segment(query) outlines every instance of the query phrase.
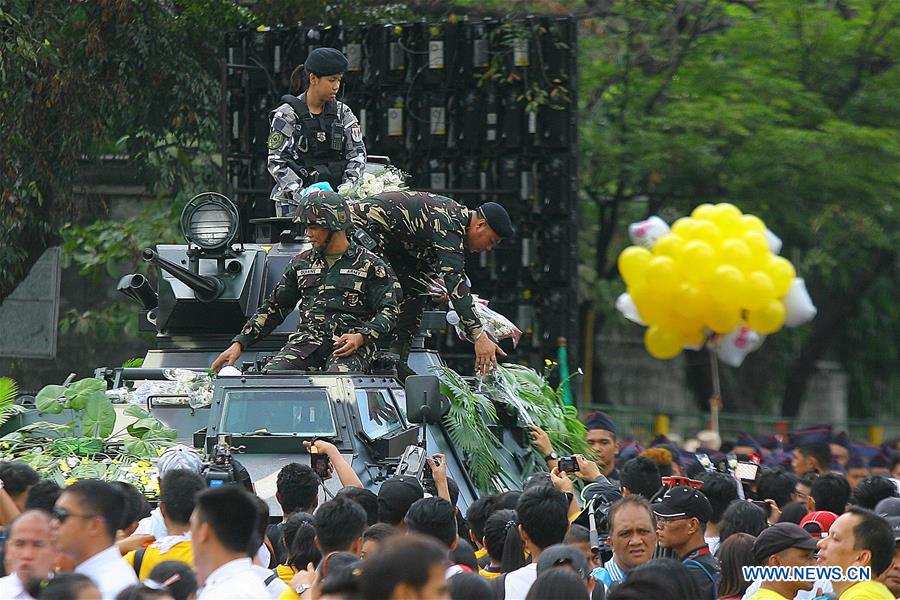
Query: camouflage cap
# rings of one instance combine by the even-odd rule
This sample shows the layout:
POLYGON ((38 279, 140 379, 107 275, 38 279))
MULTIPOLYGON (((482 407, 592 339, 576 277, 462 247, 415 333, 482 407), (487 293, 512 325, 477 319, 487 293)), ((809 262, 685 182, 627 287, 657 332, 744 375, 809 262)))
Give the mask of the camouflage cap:
POLYGON ((346 202, 338 193, 316 190, 303 198, 295 213, 294 222, 315 225, 334 231, 342 231, 348 229, 350 225, 350 211, 346 202))

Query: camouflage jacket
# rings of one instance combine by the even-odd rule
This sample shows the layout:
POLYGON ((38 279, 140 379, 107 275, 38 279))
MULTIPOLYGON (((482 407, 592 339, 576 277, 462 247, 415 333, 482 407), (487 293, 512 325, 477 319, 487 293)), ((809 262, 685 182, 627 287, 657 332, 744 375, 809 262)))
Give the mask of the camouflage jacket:
POLYGON ((270 296, 234 339, 245 348, 267 335, 297 307, 300 313, 298 332, 290 336, 289 343, 305 358, 329 338, 334 341, 345 333, 362 333, 365 339, 366 346, 374 349, 374 342, 388 335, 395 324, 398 313, 399 284, 391 268, 378 256, 352 241, 343 255, 329 268, 323 254, 315 250, 304 251, 293 258, 270 296))
MULTIPOLYGON (((282 103, 272 113, 268 143, 268 169, 276 183, 272 191, 272 199, 284 203, 296 204, 297 200, 292 195, 313 182, 306 182, 288 163, 303 164, 301 123, 294 109, 288 103, 282 103)), ((359 121, 347 104, 336 100, 337 120, 344 129, 344 134, 342 158, 348 162, 343 174, 343 181, 354 181, 362 175, 366 164, 367 154, 359 121)))
POLYGON ((465 269, 466 231, 470 218, 470 210, 449 198, 425 192, 404 191, 383 193, 350 204, 351 216, 354 225, 365 230, 388 255, 408 254, 411 260, 425 262, 444 280, 450 300, 460 318, 460 325, 470 340, 474 341, 482 332, 481 324, 473 309, 473 299, 466 281, 465 269))

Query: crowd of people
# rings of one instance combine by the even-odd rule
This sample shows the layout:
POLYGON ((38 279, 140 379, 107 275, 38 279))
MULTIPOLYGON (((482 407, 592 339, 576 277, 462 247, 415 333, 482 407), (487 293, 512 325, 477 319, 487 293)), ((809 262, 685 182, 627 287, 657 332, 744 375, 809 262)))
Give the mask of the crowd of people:
POLYGON ((527 479, 523 489, 482 496, 463 510, 458 505, 459 490, 440 455, 428 461, 434 476, 433 496, 412 476, 394 476, 384 481, 377 492, 366 490, 336 449, 321 439, 312 444, 332 458, 333 474, 344 487, 326 500, 321 479, 307 464, 289 463, 278 473, 275 498, 282 517, 270 520, 270 506, 242 484, 207 487, 199 454, 184 445, 169 449, 158 461, 160 498, 154 509, 132 485, 84 479, 62 489, 21 462, 0 463, 0 516, 4 575, 0 580, 0 599, 155 599, 278 598, 292 600, 398 600, 402 599, 505 600, 669 599, 678 600, 892 599, 900 596, 900 463, 896 444, 883 446, 867 459, 861 447, 823 426, 758 441, 744 434, 730 443, 707 431, 682 446, 661 435, 647 448, 617 434, 613 420, 596 412, 585 422, 591 456, 576 456, 577 472, 564 471, 545 431, 532 428, 533 445, 549 467, 527 479), (785 577, 776 568, 816 566, 820 579, 785 577), (735 473, 734 460, 759 467, 756 474, 735 473), (745 567, 773 567, 752 577, 745 567), (862 578, 847 576, 864 567, 862 578))

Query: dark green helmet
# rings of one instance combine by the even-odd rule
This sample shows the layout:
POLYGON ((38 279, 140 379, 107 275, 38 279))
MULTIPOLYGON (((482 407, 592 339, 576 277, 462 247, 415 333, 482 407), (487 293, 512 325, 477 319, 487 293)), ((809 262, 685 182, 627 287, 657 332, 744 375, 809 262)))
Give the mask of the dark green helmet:
POLYGON ((350 227, 350 212, 346 202, 338 193, 316 190, 304 197, 296 210, 294 222, 299 223, 316 225, 332 231, 344 231, 350 227))

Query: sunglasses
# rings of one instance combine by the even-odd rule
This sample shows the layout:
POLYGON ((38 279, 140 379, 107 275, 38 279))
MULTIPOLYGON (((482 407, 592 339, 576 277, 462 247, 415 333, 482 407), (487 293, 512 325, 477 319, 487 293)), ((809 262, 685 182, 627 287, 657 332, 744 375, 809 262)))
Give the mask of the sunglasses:
POLYGON ((64 523, 68 518, 73 517, 77 517, 81 518, 90 519, 97 518, 99 515, 89 514, 75 513, 69 512, 64 509, 58 508, 54 508, 51 512, 52 518, 60 522, 60 523, 64 523))

